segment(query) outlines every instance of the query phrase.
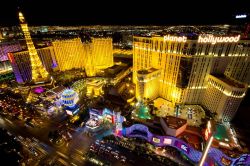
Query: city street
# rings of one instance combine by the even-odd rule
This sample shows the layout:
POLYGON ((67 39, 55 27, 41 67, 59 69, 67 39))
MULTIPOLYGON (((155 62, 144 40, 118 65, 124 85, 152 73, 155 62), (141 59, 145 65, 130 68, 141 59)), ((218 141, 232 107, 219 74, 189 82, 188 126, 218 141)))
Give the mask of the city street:
MULTIPOLYGON (((56 125, 57 126, 63 122, 56 122, 54 121, 50 123, 45 121, 43 126, 38 128, 34 127, 35 128, 29 127, 25 127, 23 122, 19 120, 10 120, 4 117, 3 116, 0 120, 0 127, 5 128, 16 136, 21 136, 25 138, 29 138, 33 137, 39 140, 42 144, 43 145, 39 144, 40 148, 44 149, 47 153, 46 158, 41 161, 42 163, 46 161, 45 159, 47 158, 51 159, 59 156, 64 159, 67 163, 71 163, 82 164, 83 162, 83 155, 87 149, 93 138, 86 136, 85 136, 81 130, 77 131, 73 134, 72 140, 68 142, 66 142, 62 145, 58 146, 52 144, 48 139, 48 134, 50 130, 56 129, 56 125)), ((39 159, 37 162, 40 163, 39 159)))

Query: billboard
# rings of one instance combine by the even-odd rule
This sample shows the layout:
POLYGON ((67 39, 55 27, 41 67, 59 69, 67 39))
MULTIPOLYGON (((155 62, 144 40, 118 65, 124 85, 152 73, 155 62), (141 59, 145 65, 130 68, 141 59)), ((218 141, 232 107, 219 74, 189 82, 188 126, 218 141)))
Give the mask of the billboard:
POLYGON ((163 143, 167 145, 171 145, 172 141, 172 139, 164 138, 164 142, 163 143))
POLYGON ((156 143, 160 143, 160 139, 155 137, 153 137, 153 142, 156 143))
POLYGON ((190 150, 190 148, 185 144, 183 144, 183 143, 176 140, 174 144, 174 146, 175 146, 179 149, 180 149, 188 154, 189 154, 190 150))

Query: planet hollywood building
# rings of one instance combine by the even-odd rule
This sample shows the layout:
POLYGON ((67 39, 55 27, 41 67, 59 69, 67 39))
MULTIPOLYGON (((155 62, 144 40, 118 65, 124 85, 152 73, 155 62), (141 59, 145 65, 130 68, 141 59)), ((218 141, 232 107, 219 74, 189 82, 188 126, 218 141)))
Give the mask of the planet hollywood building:
MULTIPOLYGON (((137 73, 141 70, 147 70, 151 68, 154 68, 160 71, 160 76, 156 78, 158 83, 155 90, 158 94, 152 93, 152 97, 146 90, 136 92, 136 96, 140 96, 140 99, 147 98, 154 100, 157 97, 161 97, 172 102, 174 106, 176 103, 191 104, 199 104, 206 108, 212 112, 217 112, 218 118, 224 121, 230 121, 236 113, 240 103, 244 97, 248 86, 250 83, 250 45, 249 40, 241 40, 240 35, 230 36, 221 36, 207 35, 201 34, 195 39, 190 39, 185 36, 175 36, 171 35, 151 37, 141 37, 135 36, 133 39, 133 80, 137 87, 139 87, 137 73), (213 96, 208 98, 209 93, 213 96), (138 94, 143 92, 145 94, 138 94)), ((154 91, 153 86, 147 91, 154 91)), ((144 86, 150 82, 144 82, 144 86)))

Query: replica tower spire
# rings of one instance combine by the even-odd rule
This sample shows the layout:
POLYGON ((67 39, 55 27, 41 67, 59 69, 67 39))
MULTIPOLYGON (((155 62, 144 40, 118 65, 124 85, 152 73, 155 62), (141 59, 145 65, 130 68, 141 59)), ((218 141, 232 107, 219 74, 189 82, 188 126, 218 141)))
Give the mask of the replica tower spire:
POLYGON ((42 64, 42 63, 39 57, 32 40, 31 37, 28 27, 28 26, 22 13, 20 11, 19 13, 19 19, 22 30, 24 34, 25 38, 29 53, 31 63, 32 73, 32 81, 34 81, 34 83, 37 83, 46 81, 48 78, 48 73, 42 64))

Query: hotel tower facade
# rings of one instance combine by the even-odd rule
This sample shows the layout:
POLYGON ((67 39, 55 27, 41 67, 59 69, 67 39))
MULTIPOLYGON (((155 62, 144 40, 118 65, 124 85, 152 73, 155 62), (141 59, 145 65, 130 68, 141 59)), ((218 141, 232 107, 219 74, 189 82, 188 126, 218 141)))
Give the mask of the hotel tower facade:
POLYGON ((139 94, 139 91, 136 92, 137 99, 148 98, 153 100, 157 97, 161 97, 175 104, 198 104, 203 105, 203 107, 218 114, 219 119, 226 121, 230 121, 236 112, 241 101, 245 95, 247 88, 250 82, 250 43, 246 40, 240 40, 240 36, 220 37, 215 37, 211 35, 205 35, 197 36, 197 39, 189 39, 184 36, 172 36, 168 35, 163 37, 133 37, 133 80, 137 87, 137 89, 143 89, 139 87, 144 81, 143 87, 147 82, 152 84, 152 80, 148 79, 142 80, 137 76, 141 74, 141 70, 150 70, 153 68, 161 71, 159 77, 152 77, 159 81, 154 81, 157 86, 150 85, 152 88, 143 91, 144 94, 139 94), (234 107, 220 107, 220 103, 227 100, 227 104, 233 103, 234 107), (215 93, 212 101, 207 96, 211 92, 215 93), (215 79, 223 85, 211 83, 211 79, 215 79), (148 91, 152 92, 154 87, 158 94, 146 92, 148 91), (215 104, 214 99, 219 102, 215 104), (220 86, 222 88, 217 88, 216 86, 220 86), (152 94, 151 96, 147 94, 152 94))

